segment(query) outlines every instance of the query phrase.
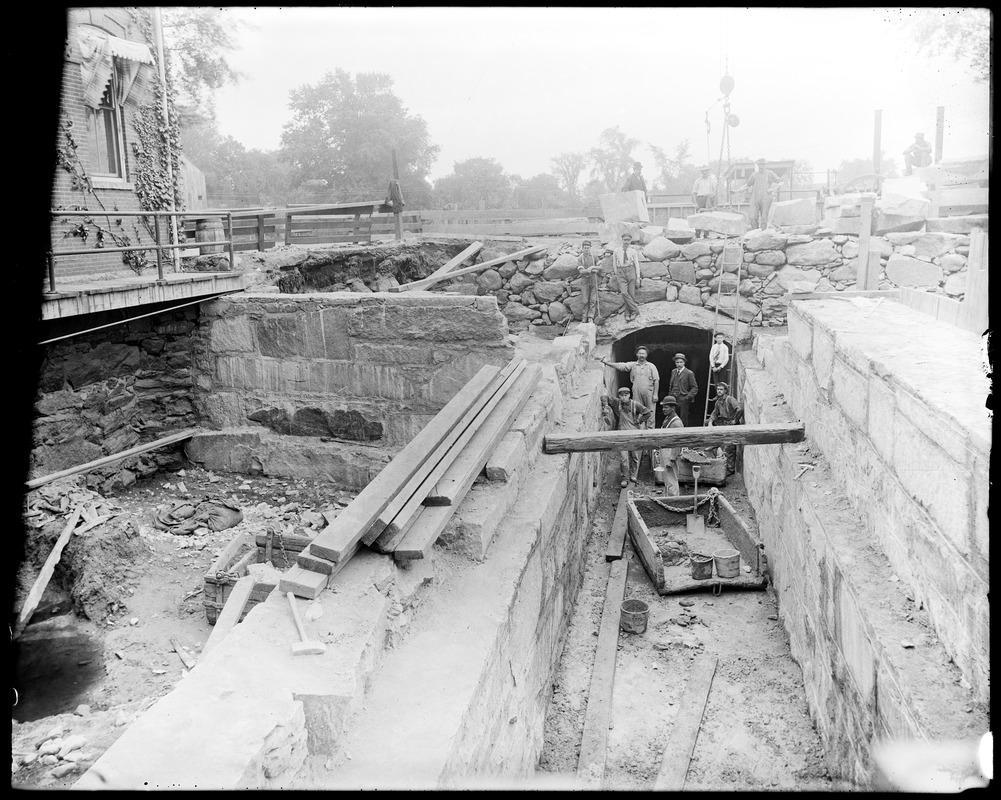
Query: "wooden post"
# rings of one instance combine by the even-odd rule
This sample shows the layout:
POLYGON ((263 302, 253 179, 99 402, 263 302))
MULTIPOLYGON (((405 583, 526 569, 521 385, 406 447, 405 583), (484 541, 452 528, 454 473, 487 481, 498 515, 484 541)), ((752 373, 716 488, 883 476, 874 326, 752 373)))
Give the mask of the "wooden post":
POLYGON ((936 127, 934 163, 939 163, 943 155, 944 133, 945 106, 938 106, 936 116, 936 127))
POLYGON ((874 193, 863 193, 861 199, 861 208, 859 222, 859 232, 858 247, 856 288, 861 289, 871 288, 866 285, 866 274, 869 262, 870 239, 872 226, 872 214, 875 197, 874 193))
POLYGON ((801 442, 806 438, 805 428, 802 423, 776 423, 772 424, 749 424, 725 426, 629 430, 611 430, 573 434, 545 435, 543 442, 543 453, 550 455, 573 452, 616 451, 673 447, 685 447, 697 449, 733 444, 752 445, 801 442))
POLYGON ((860 268, 864 270, 862 289, 868 291, 872 291, 877 290, 879 280, 881 253, 869 251, 867 263, 863 265, 860 261, 860 268))
POLYGON ((967 265, 968 273, 967 282, 958 322, 960 327, 977 334, 982 334, 989 328, 988 301, 988 246, 989 240, 986 231, 975 228, 970 235, 970 248, 967 265))
POLYGON ((257 216, 258 251, 264 251, 266 246, 265 235, 265 226, 264 221, 265 215, 261 214, 257 216))
MULTIPOLYGON (((402 209, 394 209, 395 240, 401 241, 403 237, 402 232, 402 209)), ((396 149, 391 150, 392 158, 392 164, 393 178, 398 184, 399 180, 399 173, 396 149)))
POLYGON ((879 175, 881 167, 881 110, 876 110, 874 116, 873 162, 873 172, 879 175))

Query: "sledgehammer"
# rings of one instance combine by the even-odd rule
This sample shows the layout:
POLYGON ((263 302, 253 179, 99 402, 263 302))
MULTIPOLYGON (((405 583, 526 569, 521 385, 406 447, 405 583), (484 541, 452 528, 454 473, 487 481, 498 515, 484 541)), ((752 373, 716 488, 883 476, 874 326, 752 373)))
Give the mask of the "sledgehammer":
POLYGON ((293 643, 291 649, 293 655, 316 654, 320 654, 324 653, 326 648, 324 643, 309 641, 298 612, 294 593, 288 591, 286 594, 301 642, 293 643))

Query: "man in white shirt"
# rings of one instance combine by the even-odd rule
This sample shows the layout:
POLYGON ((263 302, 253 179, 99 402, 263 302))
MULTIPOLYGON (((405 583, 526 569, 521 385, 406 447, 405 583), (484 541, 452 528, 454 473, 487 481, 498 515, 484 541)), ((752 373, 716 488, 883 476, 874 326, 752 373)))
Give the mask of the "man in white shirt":
POLYGON ((620 293, 625 303, 626 309, 626 320, 630 321, 639 316, 639 310, 636 298, 636 289, 641 286, 641 279, 638 252, 630 248, 632 240, 631 234, 626 233, 621 236, 622 246, 613 251, 613 269, 617 279, 620 293))
POLYGON ((700 168, 700 177, 696 179, 693 186, 692 195, 693 201, 696 207, 696 211, 703 209, 710 209, 714 207, 715 203, 717 187, 716 180, 712 177, 708 166, 704 166, 700 168))
POLYGON ((711 371, 711 384, 724 383, 728 383, 729 379, 729 371, 727 367, 730 357, 729 349, 724 340, 725 333, 717 331, 714 336, 714 343, 711 348, 709 356, 711 371))

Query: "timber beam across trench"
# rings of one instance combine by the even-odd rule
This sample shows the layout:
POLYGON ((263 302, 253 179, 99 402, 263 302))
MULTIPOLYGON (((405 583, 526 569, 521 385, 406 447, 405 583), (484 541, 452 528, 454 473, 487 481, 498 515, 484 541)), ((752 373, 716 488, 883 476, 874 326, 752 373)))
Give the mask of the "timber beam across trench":
POLYGON ((802 442, 805 438, 805 426, 801 423, 757 424, 687 428, 629 430, 622 430, 545 436, 543 442, 543 453, 552 455, 573 452, 614 451, 659 448, 711 448, 729 444, 752 445, 802 442))

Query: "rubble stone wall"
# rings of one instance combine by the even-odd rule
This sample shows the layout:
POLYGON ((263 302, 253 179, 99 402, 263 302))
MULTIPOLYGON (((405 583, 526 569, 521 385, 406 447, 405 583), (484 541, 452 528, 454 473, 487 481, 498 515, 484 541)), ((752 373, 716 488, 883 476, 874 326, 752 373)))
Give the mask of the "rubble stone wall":
POLYGON ((493 298, 365 293, 341 293, 284 295, 264 293, 225 297, 204 305, 196 346, 194 403, 202 426, 221 433, 193 441, 188 456, 207 467, 297 477, 321 477, 363 487, 389 457, 411 440, 484 364, 506 365, 514 351, 507 339, 507 325, 493 298))
MULTIPOLYGON (((858 217, 832 220, 828 225, 783 226, 775 230, 753 231, 743 237, 744 251, 738 279, 738 265, 723 264, 724 239, 693 239, 694 230, 680 237, 668 228, 620 222, 601 226, 601 241, 592 238, 592 251, 604 268, 599 287, 600 311, 602 318, 625 309, 611 265, 611 255, 601 246, 614 247, 623 232, 630 231, 640 250, 641 285, 636 292, 640 304, 667 300, 715 310, 718 302, 721 314, 758 326, 785 326, 788 291, 842 291, 855 289, 858 267, 858 217), (739 283, 739 309, 734 295, 739 283)), ((582 236, 553 246, 540 257, 512 262, 458 279, 445 289, 454 294, 494 295, 513 331, 533 325, 563 324, 570 318, 583 318, 582 282, 576 269, 582 236)), ((881 253, 878 289, 913 286, 960 300, 964 296, 970 239, 967 234, 909 232, 870 237, 870 250, 881 253)), ((513 252, 524 245, 509 244, 506 252, 513 252)))
MULTIPOLYGON (((191 335, 196 326, 198 312, 193 306, 68 338, 48 345, 39 376, 33 431, 30 477, 35 478, 83 464, 196 425, 196 414, 191 399, 193 345, 191 335)), ((87 479, 109 491, 115 485, 130 485, 139 476, 154 472, 160 464, 176 458, 176 448, 141 455, 92 473, 87 479)))

